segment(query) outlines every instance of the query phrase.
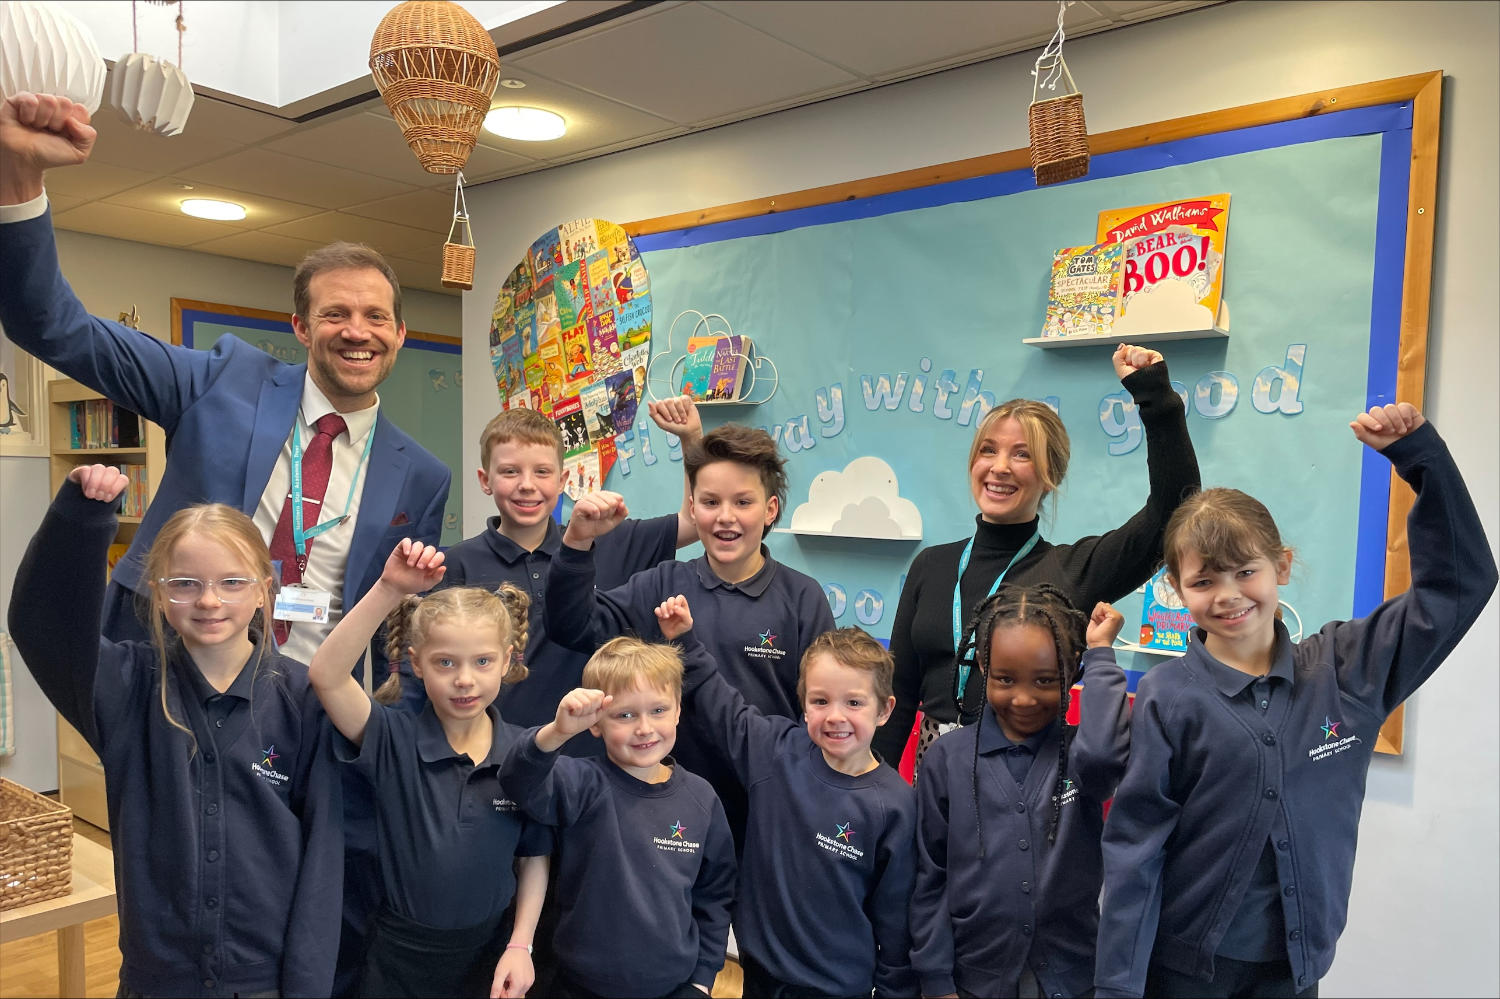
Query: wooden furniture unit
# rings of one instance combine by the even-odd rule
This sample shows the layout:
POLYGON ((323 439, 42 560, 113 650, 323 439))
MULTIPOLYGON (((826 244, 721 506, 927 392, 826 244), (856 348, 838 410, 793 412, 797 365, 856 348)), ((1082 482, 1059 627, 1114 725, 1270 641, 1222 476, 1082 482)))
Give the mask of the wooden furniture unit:
POLYGON ((83 923, 113 915, 117 912, 112 850, 73 833, 71 886, 67 895, 0 911, 0 944, 55 930, 58 938, 59 996, 84 996, 86 983, 83 923))

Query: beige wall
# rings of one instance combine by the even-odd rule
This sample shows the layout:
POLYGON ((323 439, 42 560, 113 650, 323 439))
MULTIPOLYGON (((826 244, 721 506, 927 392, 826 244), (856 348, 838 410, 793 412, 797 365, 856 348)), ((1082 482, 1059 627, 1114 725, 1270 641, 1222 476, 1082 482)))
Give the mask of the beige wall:
MULTIPOLYGON (((1089 128, 1103 131, 1340 86, 1435 70, 1446 72, 1427 410, 1449 441, 1484 516, 1491 549, 1500 535, 1496 427, 1500 425, 1495 267, 1497 176, 1500 5, 1492 3, 1236 3, 1214 6, 1066 43, 1070 67, 1085 94, 1089 128), (1176 70, 1196 57, 1202 70, 1189 83, 1176 70)), ((464 295, 465 439, 473 439, 497 406, 487 351, 488 318, 501 279, 536 235, 570 217, 595 216, 625 222, 782 193, 1025 146, 1031 52, 786 112, 578 164, 482 186, 468 195, 482 260, 474 291, 464 295)), ((1497 737, 1496 605, 1492 603, 1468 639, 1408 706, 1406 756, 1377 759, 1370 776, 1348 929, 1322 995, 1500 995, 1500 935, 1497 737)), ((466 533, 478 531, 490 503, 468 482, 466 533)))

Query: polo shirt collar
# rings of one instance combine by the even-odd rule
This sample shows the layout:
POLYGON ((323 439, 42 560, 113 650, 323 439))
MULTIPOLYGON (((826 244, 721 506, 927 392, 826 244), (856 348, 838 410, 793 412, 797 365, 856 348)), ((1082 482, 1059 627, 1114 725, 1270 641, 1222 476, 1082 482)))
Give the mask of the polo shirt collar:
MULTIPOLYGON (((256 667, 263 655, 271 655, 271 649, 262 649, 258 642, 228 689, 221 694, 209 682, 197 667, 178 635, 175 639, 175 655, 180 659, 183 672, 194 696, 200 704, 206 705, 212 698, 220 696, 234 697, 246 702, 251 701, 256 667)), ((251 635, 252 640, 258 640, 260 636, 252 628, 251 635)))
MULTIPOLYGON (((1204 643, 1206 634, 1201 627, 1193 627, 1193 645, 1197 646, 1209 677, 1216 689, 1227 698, 1235 698, 1259 678, 1223 664, 1208 652, 1204 643)), ((1293 644, 1285 624, 1278 619, 1274 624, 1275 630, 1275 650, 1272 667, 1266 676, 1292 684, 1294 680, 1293 644)))
MULTIPOLYGON (((494 554, 511 567, 531 553, 508 537, 499 532, 500 518, 497 514, 487 519, 485 537, 494 554)), ((554 558, 561 546, 562 531, 556 521, 548 517, 545 537, 536 550, 554 558)))
POLYGON ((978 750, 980 754, 987 755, 1020 746, 1030 750, 1033 756, 1037 755, 1057 725, 1055 720, 1038 732, 1020 742, 1015 742, 1005 735, 992 708, 986 706, 979 723, 978 742, 978 750))
MULTIPOLYGON (((418 754, 422 761, 429 764, 468 758, 466 754, 459 754, 450 744, 432 705, 429 701, 419 716, 416 725, 418 754)), ((493 727, 491 747, 485 760, 478 762, 477 766, 499 766, 510 746, 511 738, 509 730, 502 721, 496 706, 492 704, 485 709, 493 727)))
MULTIPOLYGON (((313 381, 310 372, 304 379, 300 407, 301 416, 305 428, 311 429, 321 417, 337 411, 313 381)), ((365 438, 374 427, 379 409, 378 395, 375 404, 364 409, 340 414, 344 419, 351 444, 362 446, 365 438)))
POLYGON ((778 564, 771 556, 768 547, 762 542, 760 549, 764 562, 763 566, 755 575, 744 581, 737 583, 731 583, 718 577, 710 566, 706 555, 701 556, 693 561, 699 580, 705 589, 711 590, 717 587, 741 591, 754 598, 759 598, 770 586, 775 576, 778 564))

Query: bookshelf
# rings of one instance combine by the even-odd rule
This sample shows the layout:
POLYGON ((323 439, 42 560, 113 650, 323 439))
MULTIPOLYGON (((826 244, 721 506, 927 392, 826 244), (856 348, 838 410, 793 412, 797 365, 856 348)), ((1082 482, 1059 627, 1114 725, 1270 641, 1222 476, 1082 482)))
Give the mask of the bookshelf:
MULTIPOLYGON (((106 403, 100 393, 72 379, 58 379, 47 383, 50 483, 54 494, 75 466, 98 463, 118 465, 139 481, 135 496, 137 508, 122 516, 115 543, 127 546, 133 539, 146 505, 159 485, 166 462, 164 433, 159 426, 106 403), (75 413, 86 412, 93 416, 93 447, 87 434, 75 432, 75 413), (127 427, 122 437, 112 436, 117 423, 127 427), (130 446, 117 446, 122 439, 130 446), (132 429, 138 419, 138 432, 132 429)), ((59 716, 57 743, 60 798, 79 818, 108 831, 102 765, 84 738, 59 716)))

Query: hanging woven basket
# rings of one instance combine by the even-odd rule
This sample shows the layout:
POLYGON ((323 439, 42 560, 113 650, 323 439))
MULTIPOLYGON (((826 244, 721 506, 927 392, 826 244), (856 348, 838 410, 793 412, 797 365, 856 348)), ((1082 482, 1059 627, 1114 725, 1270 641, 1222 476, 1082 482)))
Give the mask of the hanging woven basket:
POLYGON ((381 21, 371 42, 369 65, 379 92, 425 170, 437 174, 453 174, 466 164, 497 85, 500 65, 495 44, 481 24, 458 4, 436 0, 410 0, 392 9, 381 21))
POLYGON ((1060 54, 1055 60, 1071 92, 1066 95, 1037 101, 1042 72, 1039 60, 1035 78, 1033 96, 1029 111, 1030 150, 1035 182, 1039 186, 1070 180, 1087 175, 1089 160, 1088 137, 1083 108, 1083 95, 1078 90, 1060 54))
POLYGON ((460 170, 456 179, 454 217, 447 240, 443 248, 442 269, 440 280, 443 286, 471 291, 475 272, 476 250, 473 241, 466 203, 463 193, 463 175, 460 170))

